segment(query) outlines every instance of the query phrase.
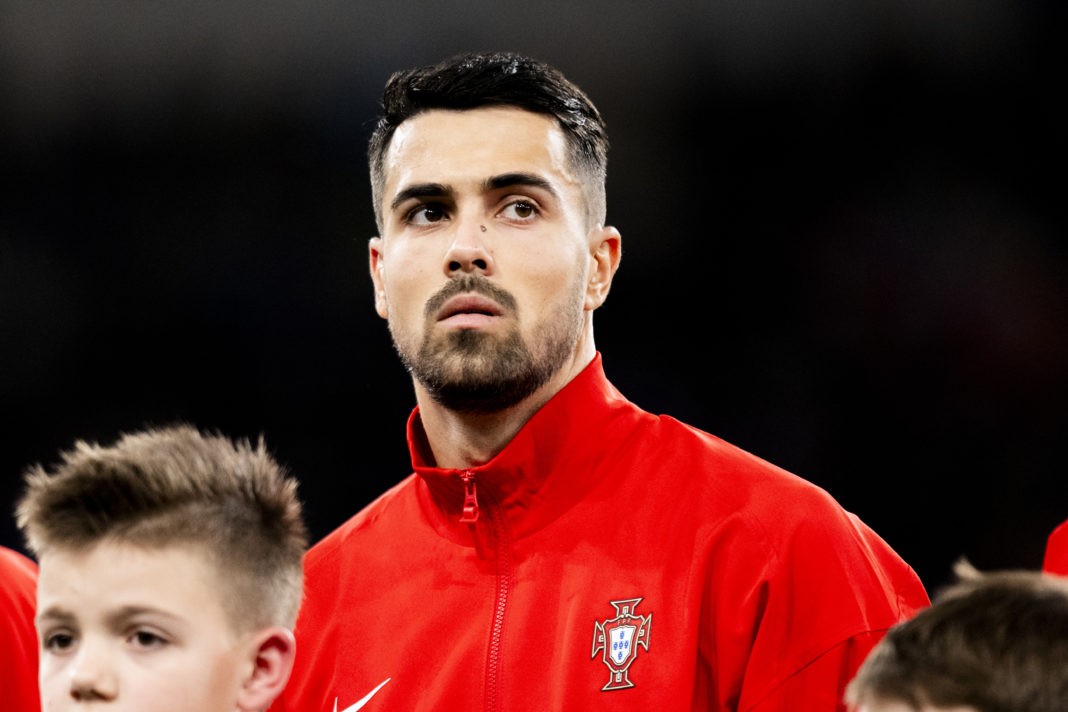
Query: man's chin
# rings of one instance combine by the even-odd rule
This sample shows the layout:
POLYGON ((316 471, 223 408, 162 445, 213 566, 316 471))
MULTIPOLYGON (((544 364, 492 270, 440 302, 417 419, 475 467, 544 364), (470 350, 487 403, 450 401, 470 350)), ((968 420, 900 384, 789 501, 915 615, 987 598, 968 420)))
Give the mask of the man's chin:
POLYGON ((505 381, 499 380, 491 382, 466 380, 461 382, 439 383, 436 387, 427 389, 433 399, 440 405, 452 411, 482 414, 497 413, 517 404, 533 393, 537 386, 528 380, 514 381, 505 381))
POLYGON ((499 411, 514 405, 530 395, 540 384, 541 374, 529 358, 516 358, 516 353, 507 354, 497 350, 452 349, 447 352, 429 357, 423 353, 412 372, 436 402, 453 410, 485 413, 499 411))
POLYGON ((515 335, 505 338, 482 331, 470 329, 452 331, 444 337, 424 344, 419 353, 418 358, 421 363, 428 364, 431 370, 452 374, 458 378, 465 378, 464 374, 492 374, 508 370, 508 364, 523 360, 524 351, 515 335))

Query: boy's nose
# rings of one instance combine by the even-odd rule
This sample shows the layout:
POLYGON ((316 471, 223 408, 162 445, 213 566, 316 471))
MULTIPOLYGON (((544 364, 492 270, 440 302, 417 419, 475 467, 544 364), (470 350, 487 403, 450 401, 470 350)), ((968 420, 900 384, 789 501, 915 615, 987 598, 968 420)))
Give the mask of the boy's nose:
POLYGON ((117 694, 117 678, 112 668, 109 654, 103 645, 90 643, 83 640, 72 664, 70 675, 70 696, 77 701, 112 700, 117 694))

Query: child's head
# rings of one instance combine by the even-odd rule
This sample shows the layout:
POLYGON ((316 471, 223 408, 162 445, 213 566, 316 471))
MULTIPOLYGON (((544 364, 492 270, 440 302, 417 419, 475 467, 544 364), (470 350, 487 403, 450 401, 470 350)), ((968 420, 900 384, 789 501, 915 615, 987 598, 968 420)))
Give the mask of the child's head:
POLYGON ((51 471, 36 465, 25 472, 25 492, 17 507, 17 521, 39 564, 37 623, 42 646, 39 681, 45 708, 60 710, 86 700, 111 700, 110 710, 160 708, 206 712, 266 709, 288 679, 294 652, 292 630, 302 594, 302 556, 308 540, 294 481, 268 453, 262 439, 256 447, 182 425, 127 434, 109 447, 79 441, 51 471))
POLYGON ((1065 712, 1068 702, 1068 579, 1029 570, 1001 571, 981 573, 962 559, 954 568, 959 579, 936 596, 932 606, 892 628, 868 656, 846 690, 846 702, 857 712, 1065 712))

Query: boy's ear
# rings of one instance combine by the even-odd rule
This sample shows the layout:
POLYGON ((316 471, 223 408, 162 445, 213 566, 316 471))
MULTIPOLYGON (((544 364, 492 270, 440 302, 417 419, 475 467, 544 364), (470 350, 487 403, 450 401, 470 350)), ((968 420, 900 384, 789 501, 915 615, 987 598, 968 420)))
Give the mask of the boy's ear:
POLYGON ((289 679, 294 664, 296 644, 293 633, 287 628, 276 626, 260 630, 250 640, 248 646, 249 660, 251 664, 250 673, 243 681, 237 697, 237 708, 243 712, 262 712, 267 709, 281 693, 289 679))

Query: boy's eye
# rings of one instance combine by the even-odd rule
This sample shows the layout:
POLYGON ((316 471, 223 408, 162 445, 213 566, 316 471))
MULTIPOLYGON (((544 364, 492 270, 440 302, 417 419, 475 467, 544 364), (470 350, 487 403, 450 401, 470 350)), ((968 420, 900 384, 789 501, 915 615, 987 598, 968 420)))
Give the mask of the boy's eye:
POLYGON ((45 650, 53 652, 61 652, 69 649, 73 646, 75 641, 74 636, 68 633, 62 632, 60 633, 53 633, 46 636, 43 640, 43 646, 45 650))
POLYGON ((144 630, 137 630, 132 633, 129 640, 136 646, 142 648, 152 648, 159 647, 168 643, 164 638, 150 631, 144 630))

